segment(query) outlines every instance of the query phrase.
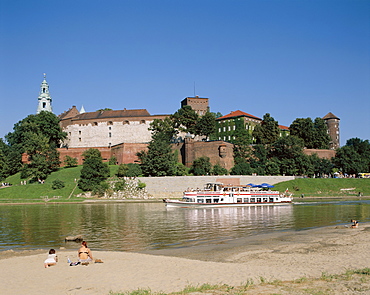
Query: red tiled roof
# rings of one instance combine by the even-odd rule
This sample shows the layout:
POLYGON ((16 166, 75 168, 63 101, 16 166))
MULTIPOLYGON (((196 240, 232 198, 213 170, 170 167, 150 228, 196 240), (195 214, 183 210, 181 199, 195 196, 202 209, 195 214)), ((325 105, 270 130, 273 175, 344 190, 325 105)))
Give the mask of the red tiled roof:
POLYGON ((106 111, 88 112, 80 114, 72 119, 77 120, 101 119, 106 118, 106 119, 110 118, 129 117, 145 117, 150 116, 149 112, 145 109, 141 109, 129 110, 123 109, 125 110, 108 110, 106 111))
POLYGON ((239 110, 235 111, 234 111, 229 114, 226 115, 218 118, 215 120, 221 120, 229 118, 239 117, 244 116, 260 120, 263 120, 260 118, 252 115, 239 110))
POLYGON ((289 130, 289 127, 282 125, 277 126, 280 128, 278 129, 285 130, 289 130))

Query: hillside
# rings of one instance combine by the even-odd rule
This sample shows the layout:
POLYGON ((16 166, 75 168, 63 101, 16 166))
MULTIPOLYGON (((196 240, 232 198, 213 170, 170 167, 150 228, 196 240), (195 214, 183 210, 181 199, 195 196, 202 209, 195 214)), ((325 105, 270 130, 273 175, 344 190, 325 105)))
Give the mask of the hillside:
POLYGON ((299 197, 303 194, 305 198, 310 197, 321 197, 325 198, 336 197, 357 197, 360 191, 363 197, 364 196, 370 197, 370 179, 334 178, 297 178, 297 179, 279 183, 275 185, 274 189, 284 192, 287 188, 293 193, 295 198, 299 197))

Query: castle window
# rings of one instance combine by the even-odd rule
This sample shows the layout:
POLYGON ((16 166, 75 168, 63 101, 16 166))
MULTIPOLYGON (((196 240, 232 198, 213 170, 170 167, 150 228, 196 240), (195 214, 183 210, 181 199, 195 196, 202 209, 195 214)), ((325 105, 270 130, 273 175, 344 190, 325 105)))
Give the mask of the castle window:
POLYGON ((79 135, 81 135, 81 131, 79 131, 79 135))
POLYGON ((123 125, 130 124, 128 120, 124 121, 123 120, 123 125))
POLYGON ((79 138, 79 142, 81 142, 81 138, 79 138))
POLYGON ((145 120, 141 120, 140 123, 141 124, 145 124, 145 120))
POLYGON ((47 107, 46 106, 46 103, 44 101, 43 103, 43 108, 47 107))
POLYGON ((46 91, 45 87, 44 89, 43 87, 43 93, 47 92, 46 91))
POLYGON ((112 121, 108 121, 107 125, 113 125, 113 122, 112 121))
POLYGON ((109 130, 111 130, 111 127, 109 127, 109 130))
POLYGON ((96 126, 99 124, 97 122, 92 122, 94 123, 91 125, 96 126))
POLYGON ((111 137, 111 132, 109 132, 109 137, 111 137))

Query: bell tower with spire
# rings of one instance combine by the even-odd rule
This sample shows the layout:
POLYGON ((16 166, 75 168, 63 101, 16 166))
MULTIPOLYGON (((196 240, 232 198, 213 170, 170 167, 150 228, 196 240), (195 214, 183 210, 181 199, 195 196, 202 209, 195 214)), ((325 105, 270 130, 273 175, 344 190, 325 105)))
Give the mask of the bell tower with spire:
POLYGON ((37 113, 38 115, 41 111, 45 111, 52 112, 52 107, 51 105, 52 99, 49 92, 49 86, 46 80, 46 75, 44 72, 44 79, 41 84, 40 94, 38 98, 38 104, 37 113))

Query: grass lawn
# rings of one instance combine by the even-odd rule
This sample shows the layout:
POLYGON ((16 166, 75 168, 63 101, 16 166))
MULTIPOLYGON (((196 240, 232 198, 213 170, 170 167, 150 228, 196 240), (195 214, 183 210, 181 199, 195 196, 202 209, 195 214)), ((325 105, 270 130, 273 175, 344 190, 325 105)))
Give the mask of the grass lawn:
POLYGON ((365 179, 339 178, 297 178, 297 179, 289 181, 279 183, 275 185, 274 189, 284 192, 287 188, 293 193, 295 197, 300 197, 303 193, 305 198, 308 197, 357 197, 359 192, 364 196, 370 197, 370 179, 365 179))
MULTIPOLYGON (((21 185, 20 172, 14 175, 9 177, 4 181, 13 185, 9 187, 0 188, 0 202, 3 203, 32 202, 46 202, 44 201, 53 202, 66 202, 81 201, 81 198, 77 198, 76 195, 83 192, 77 187, 77 180, 79 179, 82 166, 67 168, 62 168, 48 176, 48 177, 43 184, 36 182, 32 183, 28 182, 27 185, 21 185), (65 187, 60 189, 52 190, 52 182, 57 179, 64 181, 65 187)), ((118 171, 118 166, 110 166, 111 175, 114 175, 118 171)))

